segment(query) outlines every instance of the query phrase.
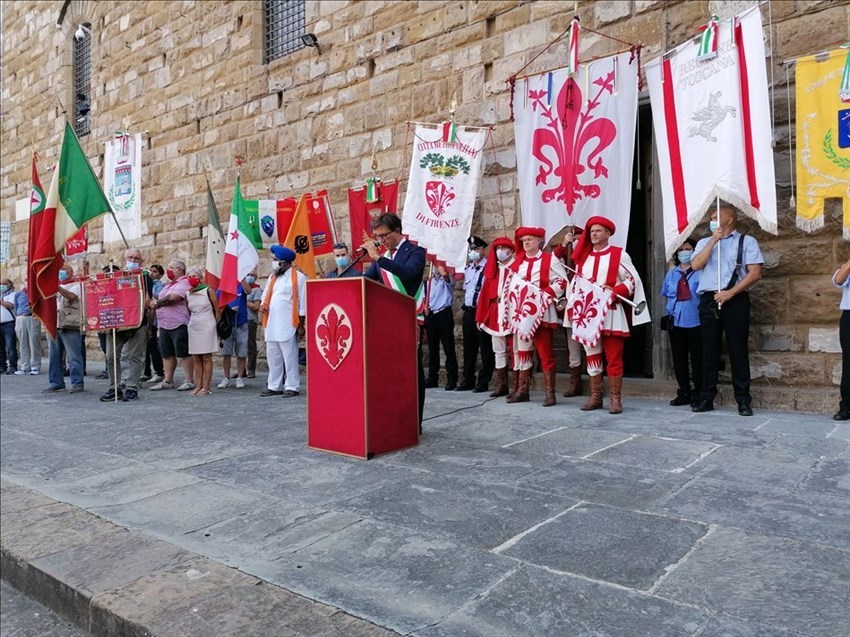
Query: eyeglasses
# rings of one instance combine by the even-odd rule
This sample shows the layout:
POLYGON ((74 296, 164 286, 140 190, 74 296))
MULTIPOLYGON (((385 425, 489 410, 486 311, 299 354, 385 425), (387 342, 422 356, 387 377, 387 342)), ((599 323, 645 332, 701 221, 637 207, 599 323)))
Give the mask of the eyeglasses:
POLYGON ((383 239, 393 233, 393 231, 387 231, 389 232, 381 233, 376 233, 375 232, 374 237, 378 239, 383 239))

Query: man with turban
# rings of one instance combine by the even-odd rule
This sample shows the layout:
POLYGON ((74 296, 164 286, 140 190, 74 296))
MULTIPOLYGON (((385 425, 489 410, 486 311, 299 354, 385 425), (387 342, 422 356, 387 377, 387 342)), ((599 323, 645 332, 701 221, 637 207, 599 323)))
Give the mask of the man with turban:
MULTIPOLYGON (((531 340, 525 340, 515 335, 513 341, 514 370, 518 375, 518 391, 507 399, 508 403, 525 402, 529 400, 528 389, 531 375, 534 348, 538 352, 543 372, 545 392, 544 408, 555 404, 555 358, 552 346, 554 329, 560 325, 555 304, 563 294, 567 284, 566 271, 561 261, 548 252, 543 252, 545 229, 537 227, 519 227, 515 233, 517 259, 511 265, 509 270, 539 290, 546 302, 531 340)), ((522 308, 508 300, 512 313, 522 312, 522 308)))
POLYGON ((272 245, 270 250, 274 259, 273 266, 274 272, 269 278, 259 311, 263 323, 266 346, 266 353, 269 370, 267 389, 260 394, 264 397, 281 395, 285 397, 299 396, 300 380, 298 361, 298 338, 304 335, 304 320, 306 312, 306 275, 291 266, 297 257, 294 251, 281 245, 272 245))
POLYGON ((621 302, 617 297, 632 298, 638 305, 646 300, 641 280, 629 256, 623 248, 609 245, 609 239, 617 229, 612 221, 602 216, 593 216, 588 221, 573 253, 573 260, 576 264, 577 273, 569 287, 564 325, 572 326, 573 336, 582 342, 585 348, 590 386, 590 398, 580 409, 587 411, 602 408, 602 394, 603 350, 605 355, 610 388, 610 414, 622 413, 621 397, 623 372, 623 354, 625 339, 630 336, 630 325, 644 324, 650 320, 648 310, 632 317, 631 307, 621 302), (579 325, 592 325, 592 338, 583 338, 576 332, 579 325), (609 291, 611 295, 607 305, 599 305, 599 287, 609 291), (604 313, 604 320, 598 320, 604 313))

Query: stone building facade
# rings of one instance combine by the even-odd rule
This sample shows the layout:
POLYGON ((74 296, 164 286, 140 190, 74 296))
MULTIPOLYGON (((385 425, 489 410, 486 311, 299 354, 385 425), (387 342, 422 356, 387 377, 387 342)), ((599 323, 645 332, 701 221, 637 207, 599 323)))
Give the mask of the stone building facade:
MULTIPOLYGON (((178 256, 195 265, 204 264, 207 178, 226 219, 240 155, 243 193, 248 198, 280 198, 327 188, 342 236, 348 236, 346 189, 370 177, 373 148, 383 178, 406 177, 407 122, 444 120, 455 95, 459 124, 494 126, 492 150, 488 147, 473 230, 490 237, 520 224, 508 79, 565 29, 576 10, 583 25, 626 41, 643 43, 644 62, 691 37, 712 12, 727 17, 754 3, 750 1, 668 0, 569 1, 561 0, 335 0, 305 1, 305 31, 316 35, 320 49, 306 47, 268 63, 264 63, 263 1, 156 0, 145 2, 54 1, 2 3, 2 164, 0 191, 3 221, 12 224, 6 271, 13 279, 23 273, 28 222, 15 213, 17 202, 29 196, 31 151, 40 152, 45 188, 50 176, 44 168, 58 153, 64 116, 74 99, 71 78, 73 36, 80 24, 91 24, 92 53, 91 133, 80 140, 96 171, 101 172, 103 144, 116 130, 147 131, 143 162, 143 239, 138 242, 150 264, 178 256)), ((788 89, 782 60, 830 48, 850 40, 850 2, 823 0, 776 0, 761 6, 773 65, 779 219, 779 237, 767 236, 748 222, 744 224, 762 243, 766 259, 765 277, 753 291, 752 364, 757 404, 826 411, 835 403, 840 366, 837 330, 839 294, 829 277, 850 252, 840 233, 841 202, 828 201, 825 228, 810 235, 797 230, 790 208, 788 89)), ((645 246, 645 281, 658 317, 662 304, 657 294, 665 268, 660 239, 661 199, 652 186, 653 155, 648 100, 642 100, 640 146, 644 187, 638 194, 643 217, 633 220, 630 240, 645 246)), ((632 352, 632 368, 663 379, 671 377, 667 341, 655 326, 642 335, 639 350, 632 352)), ((103 245, 101 220, 90 229, 92 268, 120 255, 121 245, 103 245)), ((528 72, 555 69, 566 61, 566 42, 560 42, 535 60, 528 72)), ((582 59, 614 51, 612 42, 589 33, 581 41, 582 59)))

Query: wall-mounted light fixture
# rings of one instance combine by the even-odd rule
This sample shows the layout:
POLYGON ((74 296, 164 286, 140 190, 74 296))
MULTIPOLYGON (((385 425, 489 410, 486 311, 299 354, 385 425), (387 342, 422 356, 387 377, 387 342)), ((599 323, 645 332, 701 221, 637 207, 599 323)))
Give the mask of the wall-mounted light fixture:
POLYGON ((319 44, 316 35, 312 33, 305 33, 300 36, 302 43, 306 46, 316 48, 318 53, 321 53, 319 44))
POLYGON ((86 36, 93 37, 93 33, 92 33, 91 29, 83 24, 80 24, 77 29, 74 35, 75 40, 79 41, 83 40, 86 36))

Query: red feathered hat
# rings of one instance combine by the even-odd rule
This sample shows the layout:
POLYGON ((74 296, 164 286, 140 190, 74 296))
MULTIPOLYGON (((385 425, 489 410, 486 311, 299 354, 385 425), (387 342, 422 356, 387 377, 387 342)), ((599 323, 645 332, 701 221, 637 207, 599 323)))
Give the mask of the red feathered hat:
POLYGON ((590 230, 593 225, 600 225, 609 230, 612 235, 615 233, 616 227, 613 221, 605 217, 596 215, 589 218, 586 223, 584 228, 584 232, 579 236, 576 247, 572 255, 572 260, 577 264, 581 264, 589 254, 592 248, 590 236, 590 230))

